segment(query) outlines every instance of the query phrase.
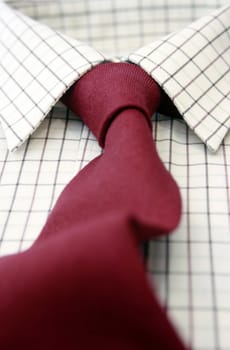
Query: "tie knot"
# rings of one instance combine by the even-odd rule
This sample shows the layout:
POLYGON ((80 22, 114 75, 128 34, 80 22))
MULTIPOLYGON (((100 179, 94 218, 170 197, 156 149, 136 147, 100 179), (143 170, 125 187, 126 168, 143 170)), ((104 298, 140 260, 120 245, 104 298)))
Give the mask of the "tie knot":
POLYGON ((67 93, 63 98, 63 102, 67 104, 69 108, 79 115, 97 138, 103 148, 107 130, 114 119, 120 112, 126 109, 137 109, 143 113, 147 120, 151 129, 151 119, 152 115, 156 110, 160 101, 160 89, 156 82, 141 68, 136 65, 128 63, 105 63, 97 66, 83 76, 67 93))

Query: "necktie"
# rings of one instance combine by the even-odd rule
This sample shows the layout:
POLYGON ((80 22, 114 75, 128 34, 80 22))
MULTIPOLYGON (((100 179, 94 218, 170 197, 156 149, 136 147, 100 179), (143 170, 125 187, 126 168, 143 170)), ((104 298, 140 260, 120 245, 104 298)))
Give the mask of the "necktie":
POLYGON ((104 149, 104 153, 92 162, 88 166, 76 180, 76 186, 80 187, 76 201, 78 215, 78 220, 84 220, 93 215, 105 215, 109 212, 121 212, 131 216, 141 227, 140 239, 146 239, 171 231, 177 226, 180 214, 180 202, 178 190, 173 179, 164 167, 158 156, 155 146, 152 140, 151 125, 151 118, 154 111, 158 108, 160 101, 160 89, 151 77, 137 66, 125 63, 108 63, 97 66, 90 72, 64 96, 63 101, 77 114, 83 119, 97 138, 99 143, 104 149), (87 205, 87 213, 82 213, 81 208, 87 205), (96 208, 94 202, 98 202, 96 208))
POLYGON ((64 190, 59 199, 38 239, 30 249, 22 253, 3 258, 0 262, 0 274, 3 285, 0 291, 1 302, 0 311, 0 327, 4 330, 0 334, 0 344, 3 349, 10 349, 19 345, 24 348, 43 349, 90 349, 94 347, 104 349, 185 349, 159 304, 147 281, 143 264, 139 256, 139 244, 142 240, 168 232, 177 225, 180 215, 180 196, 174 181, 161 163, 152 140, 150 118, 160 101, 160 91, 158 86, 142 69, 134 65, 123 63, 121 64, 104 64, 95 68, 81 79, 63 98, 66 104, 81 115, 104 148, 104 153, 94 160, 77 175, 64 190))

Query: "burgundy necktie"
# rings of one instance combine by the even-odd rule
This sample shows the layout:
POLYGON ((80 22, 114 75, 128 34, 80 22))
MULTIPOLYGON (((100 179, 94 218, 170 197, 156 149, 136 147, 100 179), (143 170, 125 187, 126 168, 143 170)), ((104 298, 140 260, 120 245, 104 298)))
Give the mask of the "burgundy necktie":
POLYGON ((168 233, 176 227, 180 218, 181 204, 177 186, 157 155, 151 132, 151 116, 160 103, 160 90, 156 83, 139 67, 126 63, 107 63, 98 66, 85 75, 64 97, 63 101, 85 121, 104 149, 102 154, 87 165, 65 188, 48 219, 38 239, 30 249, 22 253, 2 258, 0 262, 0 277, 2 282, 0 292, 0 349, 9 349, 83 349, 140 350, 147 349, 185 349, 181 341, 166 316, 147 280, 144 266, 139 253, 139 244, 147 239, 168 233))

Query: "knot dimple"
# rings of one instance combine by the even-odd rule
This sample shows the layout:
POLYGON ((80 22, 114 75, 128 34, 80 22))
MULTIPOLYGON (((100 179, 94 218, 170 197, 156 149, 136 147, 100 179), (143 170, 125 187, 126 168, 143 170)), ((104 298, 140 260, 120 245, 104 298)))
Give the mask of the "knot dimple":
POLYGON ((110 124, 121 111, 132 108, 141 111, 146 118, 151 129, 151 117, 156 110, 160 102, 160 88, 157 84, 143 69, 136 65, 128 63, 104 63, 95 67, 83 76, 64 96, 62 100, 73 112, 79 115, 99 141, 100 146, 104 147, 105 136, 110 124))

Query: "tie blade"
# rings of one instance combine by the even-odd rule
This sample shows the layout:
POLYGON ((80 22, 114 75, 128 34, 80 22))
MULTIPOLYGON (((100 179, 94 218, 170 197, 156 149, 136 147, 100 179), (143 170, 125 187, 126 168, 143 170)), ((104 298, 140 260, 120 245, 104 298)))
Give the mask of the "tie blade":
POLYGON ((0 261, 0 275, 3 282, 0 292, 1 302, 0 309, 1 319, 0 345, 2 349, 26 348, 35 349, 77 349, 75 348, 90 350, 94 348, 109 349, 162 350, 170 348, 180 350, 184 347, 160 306, 148 283, 142 263, 140 259, 137 246, 132 234, 133 229, 131 220, 122 216, 113 215, 100 217, 81 226, 66 225, 63 233, 61 228, 56 230, 57 235, 53 238, 36 244, 26 252, 5 258, 0 261))

